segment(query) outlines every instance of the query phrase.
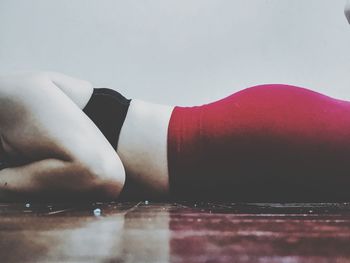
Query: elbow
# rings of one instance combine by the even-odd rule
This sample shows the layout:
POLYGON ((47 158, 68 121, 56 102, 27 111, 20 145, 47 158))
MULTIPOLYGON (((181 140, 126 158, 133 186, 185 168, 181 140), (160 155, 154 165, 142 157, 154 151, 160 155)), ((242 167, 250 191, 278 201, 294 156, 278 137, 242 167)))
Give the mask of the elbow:
POLYGON ((112 156, 115 158, 100 158, 96 159, 85 166, 85 171, 89 178, 88 190, 87 191, 88 195, 88 199, 92 200, 116 200, 119 196, 124 186, 125 182, 125 171, 123 165, 120 160, 117 156, 112 156))
POLYGON ((97 179, 97 188, 101 194, 101 197, 110 200, 114 200, 118 198, 124 186, 125 182, 125 172, 123 164, 117 156, 114 156, 114 158, 106 158, 102 160, 100 164, 94 172, 94 174, 97 179))
POLYGON ((124 186, 126 177, 125 174, 125 170, 123 165, 119 158, 114 158, 114 160, 110 161, 105 161, 102 168, 101 173, 99 174, 101 190, 103 196, 108 199, 113 200, 117 199, 119 196, 124 186))

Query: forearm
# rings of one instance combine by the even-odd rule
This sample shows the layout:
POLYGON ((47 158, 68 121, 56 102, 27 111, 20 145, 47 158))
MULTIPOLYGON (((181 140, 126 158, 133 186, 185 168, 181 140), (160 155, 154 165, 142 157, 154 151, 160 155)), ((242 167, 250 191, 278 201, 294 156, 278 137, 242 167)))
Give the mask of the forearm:
MULTIPOLYGON (((54 159, 45 159, 18 167, 6 168, 0 171, 0 199, 4 200, 29 199, 33 199, 45 197, 45 200, 56 199, 66 199, 70 198, 79 199, 94 199, 99 198, 103 199, 107 197, 114 185, 106 180, 99 179, 98 175, 83 165, 77 162, 54 159)), ((117 196, 120 191, 115 191, 114 195, 117 196)))

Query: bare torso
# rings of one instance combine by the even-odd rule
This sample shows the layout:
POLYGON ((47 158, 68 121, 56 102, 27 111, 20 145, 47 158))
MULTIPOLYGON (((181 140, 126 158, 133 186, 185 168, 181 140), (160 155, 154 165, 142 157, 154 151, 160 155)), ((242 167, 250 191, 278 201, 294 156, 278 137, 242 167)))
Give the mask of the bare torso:
MULTIPOLYGON (((123 195, 129 198, 141 197, 146 198, 162 198, 168 195, 169 190, 167 157, 167 130, 173 106, 162 105, 147 102, 137 99, 132 99, 127 115, 120 133, 117 150, 118 155, 122 161, 126 174, 126 185, 123 190, 123 195)), ((82 110, 87 104, 92 94, 92 85, 83 85, 76 79, 68 77, 59 73, 49 72, 49 74, 59 88, 82 110)))
POLYGON ((169 192, 169 180, 167 160, 167 136, 168 126, 173 108, 172 106, 168 106, 156 104, 135 99, 132 100, 124 123, 120 135, 117 151, 125 167, 127 176, 127 190, 131 196, 141 191, 144 196, 156 198, 162 197, 163 198, 167 196, 169 192))

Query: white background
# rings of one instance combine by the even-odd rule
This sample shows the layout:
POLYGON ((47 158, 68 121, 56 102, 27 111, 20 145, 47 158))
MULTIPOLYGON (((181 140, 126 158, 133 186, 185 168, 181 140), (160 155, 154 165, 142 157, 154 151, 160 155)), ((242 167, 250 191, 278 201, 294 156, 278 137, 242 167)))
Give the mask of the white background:
POLYGON ((285 83, 303 86, 334 97, 350 100, 350 27, 344 15, 345 0, 138 0, 62 0, 58 1, 38 0, 0 0, 0 72, 4 73, 14 70, 54 70, 89 80, 98 86, 106 86, 118 90, 128 97, 175 105, 201 104, 223 97, 241 89, 257 84, 272 83, 285 83))

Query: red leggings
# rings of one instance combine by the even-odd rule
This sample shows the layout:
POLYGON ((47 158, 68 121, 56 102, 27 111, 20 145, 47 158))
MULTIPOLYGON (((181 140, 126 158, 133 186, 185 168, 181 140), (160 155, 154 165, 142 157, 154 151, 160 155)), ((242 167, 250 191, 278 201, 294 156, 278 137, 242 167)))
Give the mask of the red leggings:
POLYGON ((168 132, 168 160, 171 195, 176 199, 221 200, 263 202, 273 201, 277 202, 336 201, 350 201, 350 102, 339 100, 302 88, 286 85, 260 85, 240 91, 213 103, 192 107, 175 107, 171 117, 168 132))

